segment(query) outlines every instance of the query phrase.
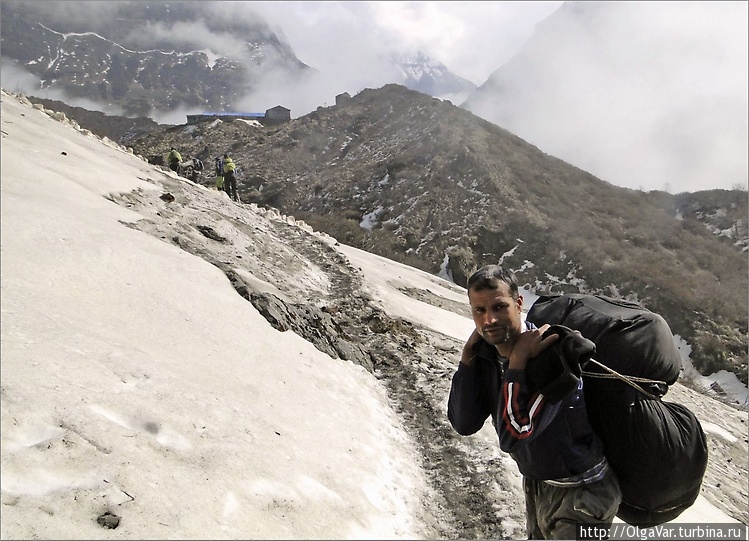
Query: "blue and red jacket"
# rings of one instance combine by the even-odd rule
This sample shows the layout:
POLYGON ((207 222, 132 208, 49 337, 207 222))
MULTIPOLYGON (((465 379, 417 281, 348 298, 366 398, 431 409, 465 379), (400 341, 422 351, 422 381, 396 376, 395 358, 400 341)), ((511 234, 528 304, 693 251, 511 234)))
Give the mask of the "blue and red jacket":
MULTIPOLYGON (((534 480, 554 480, 575 479, 589 471, 604 460, 603 444, 590 425, 584 400, 581 380, 577 388, 557 403, 548 403, 540 392, 527 383, 525 370, 508 369, 509 360, 501 358, 494 347, 484 342, 478 349, 472 366, 460 363, 453 377, 448 404, 448 417, 455 430, 462 435, 469 435, 479 431, 490 414, 499 438, 500 448, 512 456, 524 476, 534 480)), ((527 330, 535 327, 526 323, 527 330)))

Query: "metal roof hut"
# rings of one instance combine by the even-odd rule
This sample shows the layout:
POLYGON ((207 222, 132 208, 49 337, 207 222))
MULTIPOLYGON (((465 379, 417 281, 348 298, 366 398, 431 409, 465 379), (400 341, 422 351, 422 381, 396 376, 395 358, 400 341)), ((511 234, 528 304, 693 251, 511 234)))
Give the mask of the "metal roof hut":
POLYGON ((290 109, 286 108, 282 106, 278 105, 266 111, 264 121, 265 124, 278 124, 290 121, 290 109))

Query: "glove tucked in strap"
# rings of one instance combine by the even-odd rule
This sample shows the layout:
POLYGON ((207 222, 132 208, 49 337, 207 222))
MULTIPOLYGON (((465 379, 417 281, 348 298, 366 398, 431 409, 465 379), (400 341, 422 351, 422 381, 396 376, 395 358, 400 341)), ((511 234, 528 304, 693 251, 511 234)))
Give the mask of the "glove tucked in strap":
POLYGON ((578 331, 562 325, 555 324, 550 326, 543 334, 543 338, 556 333, 560 338, 536 357, 529 360, 526 369, 527 378, 531 385, 537 388, 550 403, 558 402, 578 387, 583 367, 587 364, 595 353, 596 347, 594 343, 586 338, 578 331))

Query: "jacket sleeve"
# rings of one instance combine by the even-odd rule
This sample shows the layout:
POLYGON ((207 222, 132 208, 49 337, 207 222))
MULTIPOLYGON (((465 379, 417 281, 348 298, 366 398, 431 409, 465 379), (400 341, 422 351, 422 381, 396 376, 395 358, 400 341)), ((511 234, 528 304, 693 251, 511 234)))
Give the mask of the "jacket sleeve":
POLYGON ((510 369, 505 371, 504 381, 502 386, 501 415, 498 428, 500 444, 500 448, 505 452, 512 453, 532 440, 547 427, 560 410, 560 403, 550 405, 538 391, 532 391, 527 383, 525 370, 510 369))
POLYGON ((480 376, 480 372, 476 365, 469 366, 459 362, 458 368, 453 377, 448 403, 448 418, 455 431, 464 436, 473 434, 480 430, 491 413, 491 404, 487 393, 484 388, 486 384, 480 376))

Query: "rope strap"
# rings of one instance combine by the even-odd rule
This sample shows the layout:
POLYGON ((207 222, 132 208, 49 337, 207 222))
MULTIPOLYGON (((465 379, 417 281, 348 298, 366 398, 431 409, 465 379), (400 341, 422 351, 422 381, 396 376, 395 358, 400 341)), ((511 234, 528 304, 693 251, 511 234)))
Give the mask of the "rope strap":
POLYGON ((618 379, 631 386, 646 396, 655 400, 660 400, 659 396, 653 394, 641 387, 638 383, 649 383, 667 385, 665 382, 632 376, 623 375, 591 358, 588 363, 593 363, 607 372, 609 372, 604 374, 596 372, 582 371, 582 375, 588 376, 593 378, 608 379, 618 379))

